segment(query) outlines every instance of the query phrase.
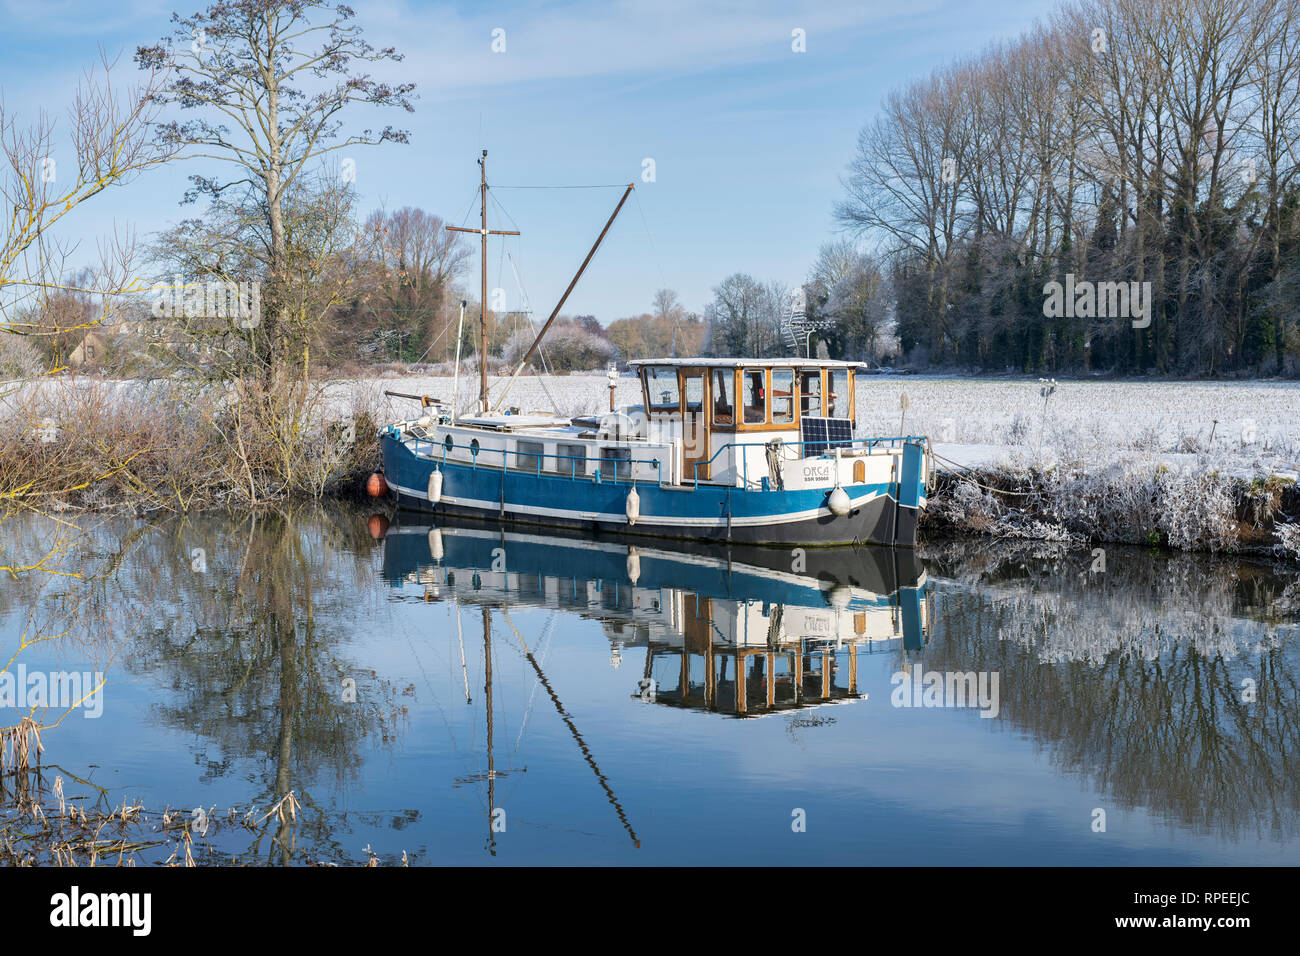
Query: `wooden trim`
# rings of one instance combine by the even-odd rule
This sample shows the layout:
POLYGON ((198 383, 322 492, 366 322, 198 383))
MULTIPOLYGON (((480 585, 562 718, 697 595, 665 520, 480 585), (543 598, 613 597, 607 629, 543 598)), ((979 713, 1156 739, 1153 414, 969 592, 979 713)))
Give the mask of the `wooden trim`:
POLYGON ((734 432, 737 407, 737 387, 738 381, 736 369, 730 369, 708 368, 710 406, 709 413, 712 429, 716 432, 734 432), (730 394, 732 411, 731 421, 726 423, 719 421, 715 414, 713 391, 716 373, 729 373, 731 380, 731 390, 730 394))
POLYGON ((811 367, 801 367, 796 369, 796 380, 798 385, 799 397, 797 412, 798 419, 805 417, 802 406, 804 394, 802 384, 804 371, 818 370, 821 386, 819 395, 820 411, 815 412, 810 408, 807 417, 826 417, 826 403, 827 399, 826 392, 827 377, 824 369, 815 369, 811 367))
POLYGON ((735 427, 738 432, 764 431, 769 429, 770 407, 770 377, 769 370, 760 366, 747 366, 737 369, 737 388, 735 404, 737 422, 735 427), (751 423, 745 421, 745 406, 743 400, 743 376, 748 372, 758 371, 763 373, 763 382, 765 409, 763 422, 751 423))
POLYGON ((799 415, 798 410, 798 374, 796 369, 774 369, 768 369, 768 380, 769 384, 768 397, 768 417, 772 426, 779 429, 787 427, 798 428, 799 415), (774 408, 774 399, 777 393, 774 382, 774 376, 777 371, 790 372, 791 390, 789 394, 790 404, 790 421, 776 422, 774 408))
MULTIPOLYGON (((849 418, 856 426, 856 409, 855 376, 853 370, 846 368, 847 378, 847 383, 849 418)), ((834 373, 842 370, 838 369, 827 369, 823 376, 826 389, 824 393, 824 404, 828 417, 832 410, 830 385, 834 373)))
POLYGON ((712 422, 711 377, 708 369, 701 366, 683 366, 678 369, 679 404, 682 430, 682 483, 695 482, 697 469, 693 466, 699 462, 698 480, 710 480, 712 467, 710 461, 712 454, 712 422), (686 383, 687 377, 699 377, 702 382, 702 392, 700 402, 699 423, 703 433, 701 437, 702 445, 694 458, 689 458, 687 452, 687 410, 688 404, 686 383))
MULTIPOLYGON (((771 370, 757 366, 747 366, 737 372, 760 370, 764 372, 765 406, 766 417, 763 423, 739 423, 734 430, 738 432, 779 431, 799 431, 797 396, 795 410, 796 416, 794 422, 774 424, 771 419, 771 370)), ((740 389, 737 389, 736 407, 743 412, 743 406, 740 395, 740 389)))

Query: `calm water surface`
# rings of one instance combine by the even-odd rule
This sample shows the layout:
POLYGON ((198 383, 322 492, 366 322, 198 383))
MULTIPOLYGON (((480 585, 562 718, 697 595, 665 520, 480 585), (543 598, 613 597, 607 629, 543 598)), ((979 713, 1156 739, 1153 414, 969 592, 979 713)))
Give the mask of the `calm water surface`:
MULTIPOLYGON (((911 553, 682 550, 397 519, 387 528, 352 510, 309 509, 288 514, 143 520, 10 518, 1 564, 30 564, 58 546, 47 567, 84 574, 82 579, 31 573, 0 582, 0 637, 10 673, 104 672, 102 695, 46 731, 38 790, 60 778, 65 795, 105 809, 132 800, 152 810, 208 808, 214 823, 195 849, 201 860, 282 864, 379 862, 426 864, 1289 864, 1297 862, 1300 641, 1296 634, 1300 573, 1263 564, 1107 549, 1103 572, 1088 553, 1040 545, 1010 551, 984 542, 946 544, 911 553), (263 813, 291 790, 303 806, 296 820, 249 828, 229 821, 263 813)), ((14 683, 0 706, 0 725, 13 725, 27 711, 14 683)), ((175 847, 161 837, 138 861, 164 860, 175 847)), ((35 715, 51 725, 64 711, 49 705, 35 715)), ((3 796, 12 813, 14 778, 3 796)))

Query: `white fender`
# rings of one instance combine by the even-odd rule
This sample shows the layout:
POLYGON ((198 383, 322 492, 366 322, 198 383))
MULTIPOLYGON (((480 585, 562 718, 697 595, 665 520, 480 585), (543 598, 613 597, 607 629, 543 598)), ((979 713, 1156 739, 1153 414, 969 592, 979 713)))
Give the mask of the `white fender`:
POLYGON ((632 584, 636 585, 640 576, 640 560, 639 553, 635 547, 630 547, 627 555, 626 564, 627 574, 632 584))
POLYGON ((823 598, 827 605, 836 610, 841 611, 847 608, 852 598, 852 590, 844 584, 836 584, 823 594, 823 598))
POLYGON ((639 495, 635 488, 631 488, 626 500, 626 513, 629 525, 634 525, 640 516, 640 502, 639 495))
POLYGON ((441 561, 444 556, 444 551, 443 542, 440 529, 436 528, 431 528, 428 534, 428 541, 432 558, 436 561, 441 561))
POLYGON ((842 487, 838 485, 829 493, 827 500, 827 505, 832 514, 842 517, 850 513, 851 507, 851 502, 848 495, 842 487))
POLYGON ((435 469, 430 475, 427 488, 428 499, 432 504, 436 504, 440 501, 442 492, 443 476, 441 471, 435 469))

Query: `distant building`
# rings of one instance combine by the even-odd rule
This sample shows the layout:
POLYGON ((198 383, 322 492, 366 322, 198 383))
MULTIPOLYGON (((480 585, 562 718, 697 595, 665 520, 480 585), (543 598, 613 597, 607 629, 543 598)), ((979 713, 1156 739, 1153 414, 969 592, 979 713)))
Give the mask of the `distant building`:
POLYGON ((99 365, 103 362, 107 355, 107 340, 97 332, 92 331, 87 333, 68 358, 68 366, 74 368, 99 365))

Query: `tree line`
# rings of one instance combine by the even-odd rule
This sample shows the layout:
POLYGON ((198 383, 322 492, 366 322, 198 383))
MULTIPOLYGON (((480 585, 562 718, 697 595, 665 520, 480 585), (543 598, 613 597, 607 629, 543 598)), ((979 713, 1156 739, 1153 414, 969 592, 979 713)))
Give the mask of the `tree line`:
POLYGON ((868 245, 885 272, 900 345, 913 363, 1028 372, 1100 370, 1170 374, 1300 374, 1300 335, 1294 294, 1300 275, 1296 138, 1300 130, 1300 0, 1081 0, 1063 6, 1035 29, 889 92, 879 114, 862 129, 835 213, 840 225, 868 245), (1116 283, 1149 294, 1144 316, 1094 296, 1093 283, 1116 283), (1053 283, 1079 291, 1078 308, 1045 309, 1053 283))

